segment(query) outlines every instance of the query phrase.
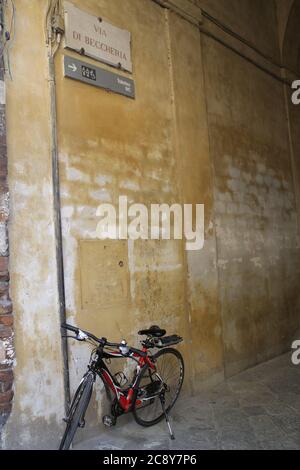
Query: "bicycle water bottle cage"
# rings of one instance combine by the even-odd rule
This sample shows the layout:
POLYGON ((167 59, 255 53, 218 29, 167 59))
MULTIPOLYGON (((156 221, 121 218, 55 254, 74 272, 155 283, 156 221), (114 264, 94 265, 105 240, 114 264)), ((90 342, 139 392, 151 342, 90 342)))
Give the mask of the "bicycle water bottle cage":
POLYGON ((137 333, 140 335, 145 335, 158 338, 161 337, 162 337, 166 334, 166 330, 165 329, 161 329, 159 326, 155 325, 154 325, 147 329, 141 330, 137 333))

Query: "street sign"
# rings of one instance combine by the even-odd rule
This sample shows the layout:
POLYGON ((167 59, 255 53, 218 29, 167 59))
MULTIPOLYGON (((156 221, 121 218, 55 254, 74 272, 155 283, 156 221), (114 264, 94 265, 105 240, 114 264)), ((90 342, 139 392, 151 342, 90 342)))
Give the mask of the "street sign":
POLYGON ((64 1, 65 21, 65 47, 79 52, 84 55, 118 68, 128 71, 132 73, 131 46, 131 33, 115 26, 110 23, 103 18, 92 15, 74 6, 71 2, 64 1))
POLYGON ((88 84, 119 94, 120 94, 133 99, 135 98, 135 84, 133 80, 118 74, 106 70, 101 68, 68 56, 64 56, 64 76, 88 84))

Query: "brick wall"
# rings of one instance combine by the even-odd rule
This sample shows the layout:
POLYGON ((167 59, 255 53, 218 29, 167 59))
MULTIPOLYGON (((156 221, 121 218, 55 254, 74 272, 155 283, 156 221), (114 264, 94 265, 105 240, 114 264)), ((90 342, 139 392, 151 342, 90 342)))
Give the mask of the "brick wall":
POLYGON ((9 277, 8 262, 9 258, 8 243, 8 233, 7 228, 9 212, 9 196, 7 180, 7 158, 6 135, 5 100, 4 69, 3 59, 0 57, 0 428, 5 422, 11 410, 13 395, 13 356, 14 352, 13 347, 13 324, 12 305, 9 296, 9 277))

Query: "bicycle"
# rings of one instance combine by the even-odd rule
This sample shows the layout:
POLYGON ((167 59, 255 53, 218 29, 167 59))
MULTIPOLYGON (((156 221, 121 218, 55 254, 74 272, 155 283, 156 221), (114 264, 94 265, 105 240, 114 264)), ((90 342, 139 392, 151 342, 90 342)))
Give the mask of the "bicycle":
POLYGON ((147 427, 158 423, 165 418, 169 431, 171 439, 175 439, 169 420, 169 414, 175 403, 181 390, 184 378, 184 361, 179 351, 170 347, 184 340, 179 335, 165 336, 167 331, 155 325, 138 332, 138 334, 147 337, 141 341, 142 350, 128 346, 125 340, 120 343, 109 343, 106 338, 97 338, 95 335, 63 322, 61 328, 74 332, 75 336, 63 335, 64 337, 91 343, 94 347, 91 353, 88 369, 84 375, 75 393, 67 416, 64 420, 66 424, 66 428, 58 450, 69 450, 78 427, 85 427, 85 416, 92 394, 94 384, 97 376, 102 380, 108 394, 112 392, 111 414, 103 416, 103 424, 109 427, 115 425, 118 417, 125 413, 132 412, 135 420, 139 425, 147 427), (129 358, 137 363, 132 380, 128 387, 122 387, 122 380, 127 379, 123 373, 112 374, 109 370, 105 361, 118 358, 129 358), (155 348, 160 350, 152 354, 148 351, 155 348))

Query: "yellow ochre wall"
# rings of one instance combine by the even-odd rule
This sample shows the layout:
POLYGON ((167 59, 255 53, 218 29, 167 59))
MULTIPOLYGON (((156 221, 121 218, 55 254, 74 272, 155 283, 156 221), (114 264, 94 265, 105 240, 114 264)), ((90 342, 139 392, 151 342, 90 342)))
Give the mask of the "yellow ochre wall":
MULTIPOLYGON (((132 33, 133 78, 136 86, 136 99, 132 100, 63 77, 63 54, 79 58, 78 54, 61 48, 56 57, 57 120, 67 320, 114 341, 123 338, 138 346, 137 330, 157 323, 172 333, 180 333, 185 340, 180 349, 184 355, 187 369, 185 391, 194 393, 261 361, 287 350, 299 326, 299 233, 297 229, 297 213, 283 85, 201 33, 197 27, 151 0, 72 0, 73 4, 97 16, 103 16, 113 24, 132 33), (117 204, 119 195, 127 195, 130 203, 205 203, 205 246, 200 252, 186 252, 182 241, 99 241, 96 237, 96 209, 102 201, 117 204)), ((54 217, 51 171, 49 81, 44 30, 47 0, 15 0, 18 18, 11 58, 13 81, 7 81, 8 149, 12 217, 10 226, 11 292, 15 313, 16 353, 14 409, 5 431, 4 441, 7 448, 56 448, 61 432, 64 400, 55 257, 54 217)), ((195 1, 194 4, 217 16, 264 50, 280 59, 276 12, 272 1, 259 2, 251 0, 195 1), (263 26, 257 35, 253 29, 256 20, 263 26)), ((75 388, 89 358, 89 346, 69 342, 71 391, 75 388)), ((91 428, 99 422, 104 409, 102 389, 97 385, 89 420, 91 428)))

